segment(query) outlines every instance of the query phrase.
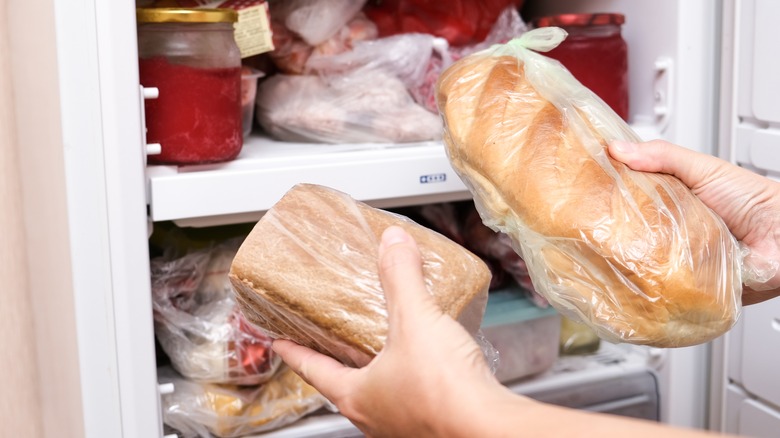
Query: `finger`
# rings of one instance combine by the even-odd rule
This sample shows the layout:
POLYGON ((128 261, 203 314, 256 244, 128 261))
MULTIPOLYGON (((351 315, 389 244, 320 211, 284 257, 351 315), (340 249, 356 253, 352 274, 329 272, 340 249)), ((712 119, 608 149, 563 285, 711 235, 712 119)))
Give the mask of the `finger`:
POLYGON ((412 237, 400 227, 392 226, 384 230, 379 250, 379 275, 385 294, 387 304, 390 329, 400 325, 409 313, 421 308, 427 308, 432 300, 425 287, 422 266, 422 259, 416 243, 412 237))
POLYGON ((609 152, 612 157, 624 163, 633 169, 638 171, 663 173, 674 175, 690 188, 696 187, 705 178, 707 168, 716 166, 715 157, 697 152, 665 141, 656 140, 651 142, 637 143, 615 141, 609 144, 609 152))
POLYGON ((327 356, 288 340, 277 339, 273 341, 272 348, 275 353, 279 355, 288 366, 323 395, 334 403, 339 399, 344 387, 348 387, 344 379, 354 370, 327 356))

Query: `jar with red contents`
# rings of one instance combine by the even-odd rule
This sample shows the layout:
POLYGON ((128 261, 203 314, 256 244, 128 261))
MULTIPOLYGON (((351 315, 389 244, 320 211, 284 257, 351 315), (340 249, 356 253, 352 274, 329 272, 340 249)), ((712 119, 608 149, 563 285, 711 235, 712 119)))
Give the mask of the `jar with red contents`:
POLYGON ((545 54, 561 62, 583 85, 591 90, 610 106, 620 117, 627 121, 629 116, 628 56, 627 45, 621 34, 621 28, 625 20, 624 15, 613 13, 600 13, 596 14, 565 14, 538 18, 533 22, 536 27, 556 26, 565 30, 569 35, 559 46, 545 54))
POLYGON ((159 98, 145 101, 147 142, 161 144, 161 154, 148 156, 149 163, 182 164, 212 163, 231 160, 237 157, 243 145, 241 107, 241 55, 234 38, 233 27, 238 15, 234 10, 225 9, 140 8, 137 11, 140 82, 145 87, 156 87, 159 91, 159 98))

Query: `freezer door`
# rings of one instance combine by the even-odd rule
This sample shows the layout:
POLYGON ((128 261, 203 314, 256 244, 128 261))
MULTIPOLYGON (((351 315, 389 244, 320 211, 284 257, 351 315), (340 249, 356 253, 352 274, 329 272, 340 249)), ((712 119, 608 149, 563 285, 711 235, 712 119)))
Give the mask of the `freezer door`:
POLYGON ((747 391, 780 407, 780 378, 778 378, 778 364, 780 364, 780 300, 776 299, 764 303, 746 308, 744 314, 744 331, 742 341, 743 348, 741 373, 741 379, 747 391))
MULTIPOLYGON (((733 97, 734 113, 729 115, 730 119, 726 122, 734 126, 729 139, 733 146, 732 160, 772 177, 780 177, 780 84, 777 79, 780 75, 780 57, 771 55, 776 52, 776 43, 780 40, 780 27, 776 26, 780 18, 780 2, 772 0, 747 0, 740 3, 734 37, 734 55, 730 65, 724 65, 724 70, 731 70, 736 81, 733 97)), ((731 106, 728 99, 724 103, 726 111, 731 106)))
POLYGON ((774 410, 754 400, 745 400, 742 404, 740 408, 738 424, 738 433, 744 436, 760 438, 768 438, 777 437, 777 431, 780 431, 780 412, 774 410))

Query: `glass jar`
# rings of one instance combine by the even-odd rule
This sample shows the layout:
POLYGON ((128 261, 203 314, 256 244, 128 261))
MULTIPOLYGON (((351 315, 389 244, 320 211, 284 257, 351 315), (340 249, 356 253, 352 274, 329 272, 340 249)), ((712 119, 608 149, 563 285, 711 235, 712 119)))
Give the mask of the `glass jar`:
POLYGON ((591 90, 613 109, 623 120, 628 121, 629 111, 628 56, 627 45, 621 34, 621 28, 625 20, 624 15, 613 13, 601 13, 597 14, 564 14, 539 18, 533 21, 536 27, 556 26, 565 30, 569 35, 559 46, 544 54, 561 62, 583 85, 591 90))
POLYGON ((149 163, 188 164, 219 162, 234 159, 239 153, 243 144, 241 110, 241 55, 234 38, 233 27, 238 15, 234 10, 224 9, 139 8, 137 14, 140 82, 145 87, 156 87, 159 91, 159 98, 145 101, 147 142, 161 144, 161 154, 148 156, 149 163))

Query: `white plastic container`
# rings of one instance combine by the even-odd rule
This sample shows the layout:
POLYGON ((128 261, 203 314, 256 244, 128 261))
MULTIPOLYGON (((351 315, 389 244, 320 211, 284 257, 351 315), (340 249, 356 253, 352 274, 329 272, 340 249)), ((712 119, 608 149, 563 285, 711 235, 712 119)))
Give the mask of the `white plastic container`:
POLYGON ((241 110, 243 138, 245 138, 251 133, 254 118, 255 104, 257 93, 258 80, 266 75, 263 72, 249 67, 242 67, 241 82, 241 110))
POLYGON ((496 373, 497 380, 504 383, 540 373, 549 369, 559 357, 559 344, 561 317, 553 308, 542 309, 530 302, 517 287, 490 292, 482 328, 483 335, 499 351, 499 361, 496 373))

